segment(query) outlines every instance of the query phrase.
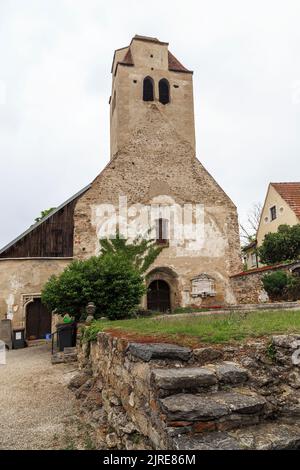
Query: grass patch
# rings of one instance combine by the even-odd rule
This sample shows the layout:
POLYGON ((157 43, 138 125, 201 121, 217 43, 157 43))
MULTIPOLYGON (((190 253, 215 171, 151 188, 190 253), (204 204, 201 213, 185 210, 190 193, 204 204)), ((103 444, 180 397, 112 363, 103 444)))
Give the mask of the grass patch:
POLYGON ((221 311, 222 307, 220 306, 218 307, 181 307, 177 307, 174 311, 175 315, 177 313, 194 313, 211 310, 211 311, 220 309, 221 311))
POLYGON ((234 312, 223 314, 213 314, 205 316, 193 316, 182 318, 172 318, 154 317, 112 321, 100 320, 93 322, 93 324, 85 330, 84 337, 84 341, 91 341, 95 340, 98 332, 108 330, 114 330, 128 334, 135 334, 141 336, 150 336, 159 339, 159 337, 167 337, 180 343, 185 342, 190 339, 190 345, 194 342, 201 343, 220 343, 241 341, 245 339, 265 336, 277 334, 300 333, 300 310, 282 310, 278 311, 234 312))

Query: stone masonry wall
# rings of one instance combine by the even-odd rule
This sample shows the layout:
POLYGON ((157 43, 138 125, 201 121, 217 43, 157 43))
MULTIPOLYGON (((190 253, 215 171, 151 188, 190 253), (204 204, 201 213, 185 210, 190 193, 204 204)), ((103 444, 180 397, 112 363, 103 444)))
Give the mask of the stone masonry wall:
POLYGON ((237 346, 205 347, 193 350, 172 344, 153 344, 129 343, 127 339, 99 332, 97 341, 90 344, 84 343, 79 349, 79 356, 81 372, 73 378, 69 386, 81 402, 82 419, 88 423, 94 431, 94 444, 96 448, 135 449, 267 449, 300 448, 300 377, 298 361, 300 341, 300 335, 275 336, 271 339, 256 340, 237 346))
POLYGON ((263 287, 262 278, 266 275, 277 270, 290 271, 292 270, 294 266, 298 265, 298 263, 292 263, 290 264, 270 267, 268 268, 260 268, 257 270, 248 271, 238 274, 231 276, 230 281, 231 286, 233 290, 236 300, 238 304, 256 304, 270 301, 269 298, 263 287))

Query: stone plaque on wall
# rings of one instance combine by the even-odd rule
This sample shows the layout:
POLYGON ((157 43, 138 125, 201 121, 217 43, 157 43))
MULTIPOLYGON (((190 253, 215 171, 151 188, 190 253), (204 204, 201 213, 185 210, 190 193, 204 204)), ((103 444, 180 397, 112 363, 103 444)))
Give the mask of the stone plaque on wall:
POLYGON ((215 280, 206 274, 204 273, 199 275, 192 279, 192 297, 198 297, 215 296, 215 280))

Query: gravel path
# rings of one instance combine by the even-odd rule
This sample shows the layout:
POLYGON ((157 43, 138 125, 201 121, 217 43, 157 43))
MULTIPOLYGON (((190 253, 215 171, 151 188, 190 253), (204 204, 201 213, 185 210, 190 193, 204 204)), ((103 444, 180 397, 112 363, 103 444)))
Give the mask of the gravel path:
POLYGON ((76 363, 68 364, 50 365, 51 352, 49 345, 9 351, 7 355, 7 365, 0 365, 0 449, 54 449, 65 448, 66 435, 76 435, 76 430, 73 423, 76 412, 76 401, 73 394, 68 390, 67 385, 70 379, 76 372, 76 363))

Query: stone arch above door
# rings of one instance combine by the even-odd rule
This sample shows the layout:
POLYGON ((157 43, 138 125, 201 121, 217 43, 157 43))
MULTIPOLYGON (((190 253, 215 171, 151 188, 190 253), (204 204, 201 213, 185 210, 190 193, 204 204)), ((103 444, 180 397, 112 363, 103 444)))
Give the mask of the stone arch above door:
POLYGON ((146 279, 146 283, 147 289, 153 281, 157 280, 158 281, 163 281, 167 283, 170 289, 170 310, 173 311, 176 307, 180 306, 180 296, 178 284, 178 276, 176 272, 172 268, 166 267, 157 267, 152 270, 147 274, 146 279))

